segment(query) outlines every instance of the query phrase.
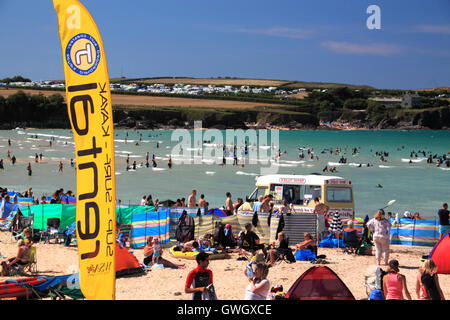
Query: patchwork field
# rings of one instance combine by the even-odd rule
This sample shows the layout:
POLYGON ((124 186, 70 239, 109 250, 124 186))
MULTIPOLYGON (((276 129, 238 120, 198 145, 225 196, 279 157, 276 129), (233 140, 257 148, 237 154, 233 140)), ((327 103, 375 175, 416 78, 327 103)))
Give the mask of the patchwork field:
MULTIPOLYGON (((207 108, 236 109, 250 109, 258 107, 286 107, 286 105, 254 102, 237 101, 206 99, 184 98, 171 97, 134 95, 112 94, 112 101, 113 105, 130 106, 144 106, 167 107, 184 107, 207 108)), ((21 91, 31 94, 37 94, 41 93, 45 96, 49 96, 58 93, 65 97, 65 92, 63 91, 39 90, 25 89, 21 91)), ((0 90, 0 95, 6 97, 19 91, 21 89, 11 89, 7 90, 0 90)))

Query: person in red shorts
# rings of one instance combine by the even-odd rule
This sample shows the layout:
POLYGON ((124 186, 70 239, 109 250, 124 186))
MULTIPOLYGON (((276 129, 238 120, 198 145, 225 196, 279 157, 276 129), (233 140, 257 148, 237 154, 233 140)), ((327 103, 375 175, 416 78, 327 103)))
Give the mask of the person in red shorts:
POLYGON ((207 253, 201 252, 196 255, 196 259, 198 266, 194 269, 190 271, 187 277, 185 287, 185 293, 192 293, 192 300, 202 300, 202 293, 207 290, 208 285, 213 284, 213 274, 211 270, 207 268, 209 264, 209 256, 207 253))

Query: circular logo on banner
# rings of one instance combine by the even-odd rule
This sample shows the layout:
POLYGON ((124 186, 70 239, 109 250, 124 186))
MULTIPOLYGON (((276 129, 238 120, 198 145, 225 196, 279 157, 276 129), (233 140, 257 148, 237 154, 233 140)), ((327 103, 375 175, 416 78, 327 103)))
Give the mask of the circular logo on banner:
POLYGON ((100 60, 100 50, 99 46, 97 42, 91 35, 82 33, 75 36, 70 40, 66 48, 65 54, 67 63, 72 70, 77 73, 81 75, 88 75, 96 70, 100 60))

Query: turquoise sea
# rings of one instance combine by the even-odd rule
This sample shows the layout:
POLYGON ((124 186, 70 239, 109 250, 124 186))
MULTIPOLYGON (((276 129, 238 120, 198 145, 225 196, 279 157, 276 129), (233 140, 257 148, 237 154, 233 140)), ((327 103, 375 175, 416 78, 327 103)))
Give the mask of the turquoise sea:
MULTIPOLYGON (((280 149, 283 154, 276 167, 279 173, 298 174, 322 173, 324 166, 336 166, 339 172, 330 174, 352 180, 357 216, 371 215, 391 199, 398 201, 388 210, 402 215, 404 211, 419 212, 423 217, 434 218, 443 202, 450 202, 450 168, 443 165, 427 164, 426 158, 421 153, 411 158, 414 162, 409 164, 411 151, 423 151, 441 156, 450 152, 450 131, 407 131, 385 130, 377 131, 362 130, 358 131, 279 131, 279 141, 268 141, 267 146, 257 147, 250 146, 251 150, 270 151, 272 142, 274 154, 280 149), (310 160, 305 149, 305 159, 299 160, 299 148, 312 148, 319 160, 310 160), (384 163, 374 154, 378 151, 389 152, 384 163), (339 155, 331 153, 327 150, 341 147, 342 151, 339 155), (340 156, 347 158, 347 163, 339 165, 340 156), (360 152, 352 156, 352 150, 355 146, 360 152), (372 167, 357 167, 361 164, 371 163, 372 167), (378 183, 384 187, 377 188, 378 183)), ((151 194, 154 199, 164 200, 188 197, 192 189, 196 189, 199 195, 203 193, 211 208, 225 205, 225 192, 231 192, 233 200, 250 194, 254 190, 255 177, 260 175, 262 164, 245 164, 244 168, 232 165, 233 161, 229 153, 226 166, 217 165, 214 159, 204 154, 198 149, 212 146, 193 139, 190 148, 184 147, 183 151, 197 157, 195 163, 176 164, 177 155, 173 156, 174 164, 170 171, 167 166, 168 155, 179 153, 178 141, 171 141, 173 130, 115 130, 117 198, 124 204, 138 204, 143 195, 151 194), (130 165, 136 160, 138 168, 134 171, 126 171, 126 159, 129 153, 130 165), (145 167, 146 151, 150 153, 150 168, 145 167), (157 168, 153 170, 151 160, 153 153, 156 157, 157 168)), ((0 156, 4 161, 5 170, 0 170, 0 186, 21 192, 32 186, 35 196, 50 195, 58 188, 76 191, 75 170, 70 165, 70 158, 75 159, 74 144, 71 130, 16 129, 0 131, 0 156), (7 150, 18 159, 14 166, 7 159, 7 150), (40 164, 34 162, 35 153, 44 155, 40 164), (62 159, 65 168, 62 173, 58 173, 58 163, 62 159), (29 161, 34 173, 29 177, 26 170, 29 161)), ((193 137, 193 130, 188 133, 193 137)))

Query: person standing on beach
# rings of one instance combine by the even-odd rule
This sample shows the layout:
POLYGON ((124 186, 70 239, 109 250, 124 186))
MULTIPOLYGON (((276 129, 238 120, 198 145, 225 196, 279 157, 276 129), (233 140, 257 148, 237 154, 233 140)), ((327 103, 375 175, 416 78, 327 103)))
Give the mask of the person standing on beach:
POLYGON ((227 216, 229 216, 233 215, 234 211, 233 204, 233 202, 231 198, 231 194, 232 193, 228 192, 226 194, 227 197, 226 202, 226 212, 227 216))
POLYGON ((62 161, 59 161, 59 167, 58 172, 63 172, 63 165, 62 161))
POLYGON ((270 207, 270 203, 273 199, 273 195, 271 194, 265 195, 260 206, 258 212, 267 213, 269 212, 270 207))
POLYGON ((12 160, 12 164, 15 165, 16 161, 16 158, 14 154, 11 159, 12 160))
POLYGON ((385 213, 383 209, 379 209, 377 213, 367 224, 368 229, 373 233, 373 238, 375 246, 376 252, 376 258, 379 266, 381 262, 381 257, 384 255, 385 265, 388 265, 388 262, 390 250, 389 246, 390 242, 390 234, 391 224, 385 217, 385 213))
POLYGON ((201 194, 200 197, 198 204, 199 207, 203 207, 206 208, 206 202, 204 198, 205 197, 204 194, 201 194))
POLYGON ((197 267, 189 272, 186 280, 185 289, 185 293, 192 293, 192 300, 202 300, 202 294, 208 290, 208 286, 213 284, 213 274, 211 270, 207 268, 209 264, 209 256, 206 252, 201 252, 196 255, 197 267))
POLYGON ((3 170, 4 170, 3 159, 0 159, 0 169, 3 170))
POLYGON ((319 236, 317 238, 317 242, 319 242, 327 232, 327 231, 329 227, 328 219, 327 221, 328 215, 329 207, 323 203, 320 203, 320 200, 317 196, 314 200, 315 205, 313 213, 318 215, 317 216, 317 220, 318 222, 317 227, 317 231, 319 236))
POLYGON ((32 176, 32 171, 30 162, 29 164, 28 162, 27 171, 28 176, 32 176))
POLYGON ((450 213, 448 209, 448 204, 446 203, 445 202, 442 206, 442 208, 438 210, 439 222, 439 228, 440 238, 442 238, 442 236, 448 232, 450 232, 450 226, 449 219, 450 213))
POLYGON ((188 207, 194 207, 198 206, 196 204, 196 194, 197 194, 195 189, 193 189, 191 194, 188 198, 188 207))
POLYGON ((39 154, 35 153, 35 163, 38 163, 38 155, 39 154))
POLYGON ((171 155, 169 155, 168 162, 168 168, 171 169, 172 167, 172 160, 171 155))

